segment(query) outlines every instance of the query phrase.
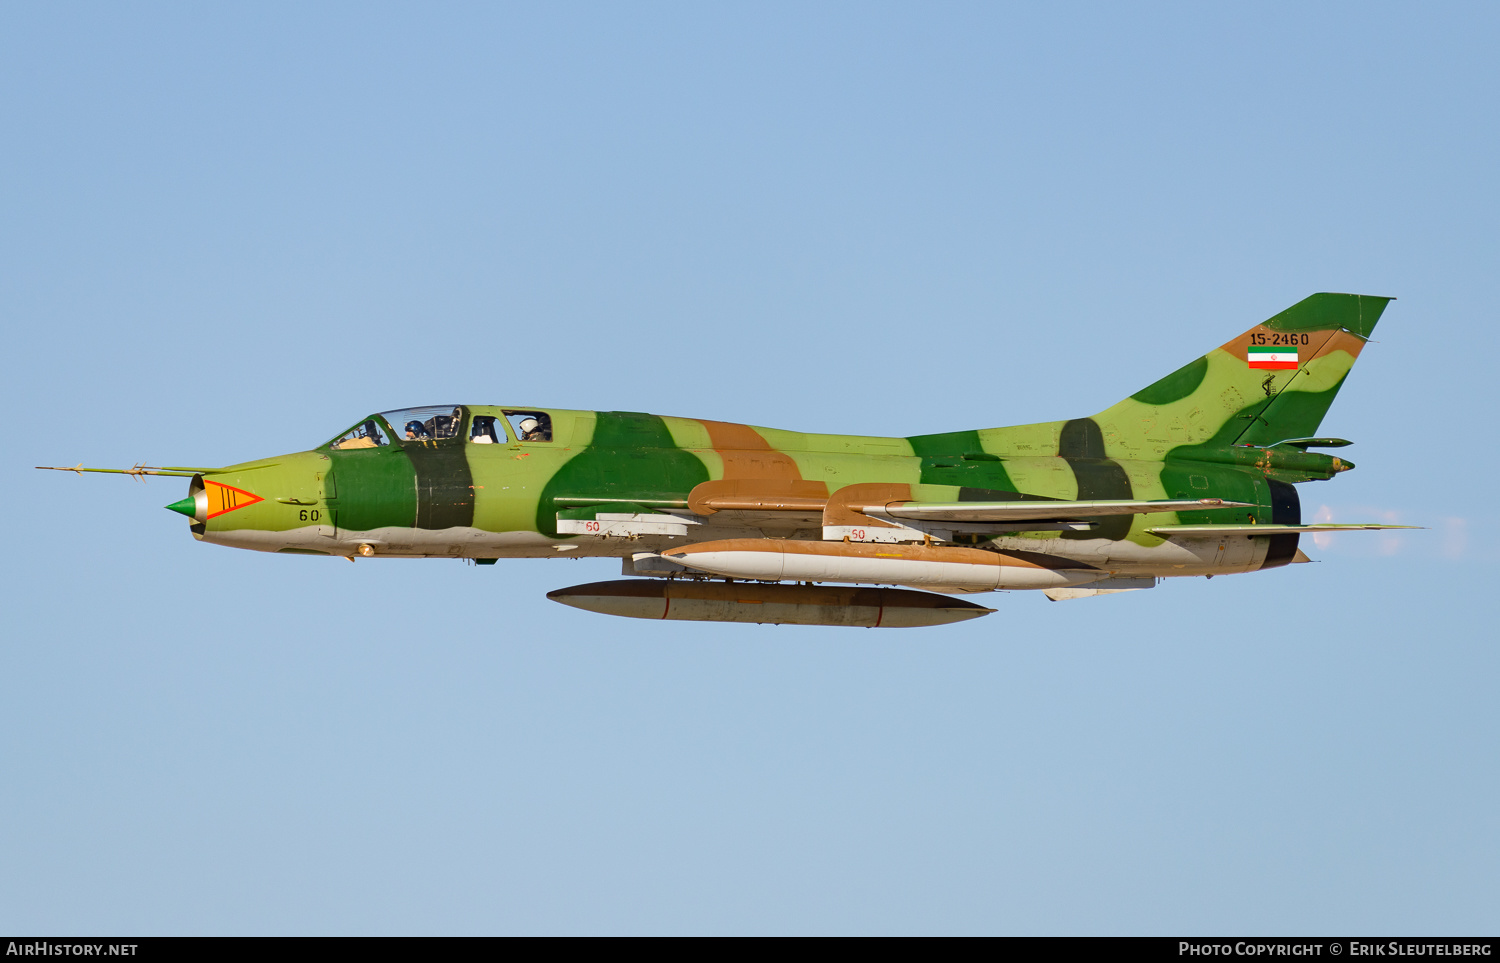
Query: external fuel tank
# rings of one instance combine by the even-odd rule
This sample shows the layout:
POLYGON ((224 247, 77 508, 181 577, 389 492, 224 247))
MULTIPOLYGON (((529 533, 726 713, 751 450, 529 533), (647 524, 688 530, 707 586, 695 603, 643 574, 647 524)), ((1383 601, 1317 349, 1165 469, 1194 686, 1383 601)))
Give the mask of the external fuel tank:
POLYGON ((917 627, 952 623, 985 616, 996 610, 947 596, 897 589, 771 584, 651 578, 596 582, 548 592, 548 599, 593 612, 644 619, 873 627, 917 627))

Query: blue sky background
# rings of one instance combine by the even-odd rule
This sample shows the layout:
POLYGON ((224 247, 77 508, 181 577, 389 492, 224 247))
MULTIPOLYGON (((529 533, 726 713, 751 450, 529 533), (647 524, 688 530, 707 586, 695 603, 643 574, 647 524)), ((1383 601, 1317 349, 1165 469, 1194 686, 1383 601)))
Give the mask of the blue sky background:
POLYGON ((0 8, 0 393, 13 428, 0 483, 11 509, 0 580, 0 931, 44 933, 866 933, 1474 934, 1500 924, 1500 786, 1493 423, 1500 15, 1492 4, 1069 4, 202 5, 12 3, 0 8), (1357 472, 1300 489, 1308 515, 1428 525, 1422 533, 1344 536, 1305 548, 1320 564, 1054 605, 1033 592, 990 596, 999 614, 957 627, 891 632, 613 620, 547 602, 546 590, 617 573, 609 561, 361 562, 261 555, 197 544, 165 506, 185 483, 33 472, 31 465, 219 464, 312 447, 371 410, 449 402, 641 410, 818 431, 901 435, 1081 416, 1098 411, 1314 291, 1397 295, 1323 429, 1356 440, 1357 472))

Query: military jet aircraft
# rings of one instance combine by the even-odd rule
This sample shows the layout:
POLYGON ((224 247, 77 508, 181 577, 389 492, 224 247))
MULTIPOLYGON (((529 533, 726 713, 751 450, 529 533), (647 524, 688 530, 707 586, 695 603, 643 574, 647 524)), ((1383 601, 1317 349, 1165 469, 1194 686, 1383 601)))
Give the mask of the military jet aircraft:
POLYGON ((1306 524, 1295 484, 1332 478, 1355 465, 1312 449, 1340 449, 1351 442, 1315 434, 1390 298, 1322 293, 1313 295, 1089 418, 903 437, 814 434, 698 419, 525 406, 437 405, 370 414, 314 449, 216 468, 59 469, 189 477, 188 496, 166 507, 189 518, 192 537, 213 544, 270 552, 368 558, 460 558, 490 565, 503 558, 618 556, 629 579, 562 588, 548 597, 586 610, 641 618, 895 627, 953 623, 995 611, 953 596, 1001 590, 1037 590, 1056 601, 1151 588, 1162 578, 1249 573, 1307 560, 1298 547, 1300 533, 1411 526, 1306 524))

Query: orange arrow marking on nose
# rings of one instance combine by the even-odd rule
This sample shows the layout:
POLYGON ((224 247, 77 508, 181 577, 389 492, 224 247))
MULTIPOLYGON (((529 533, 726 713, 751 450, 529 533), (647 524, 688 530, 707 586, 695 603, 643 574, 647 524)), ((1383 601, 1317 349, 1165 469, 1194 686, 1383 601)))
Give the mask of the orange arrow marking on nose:
POLYGON ((235 487, 212 481, 205 480, 204 482, 208 505, 207 519, 211 519, 223 514, 239 509, 263 500, 263 498, 235 487))

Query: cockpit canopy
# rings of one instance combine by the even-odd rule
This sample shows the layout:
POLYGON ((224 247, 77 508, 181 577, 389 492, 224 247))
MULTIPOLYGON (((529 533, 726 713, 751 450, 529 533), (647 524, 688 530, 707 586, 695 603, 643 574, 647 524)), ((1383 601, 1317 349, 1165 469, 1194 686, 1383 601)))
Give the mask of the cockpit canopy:
POLYGON ((350 430, 330 441, 328 447, 337 450, 386 447, 392 437, 404 441, 433 441, 456 437, 462 428, 464 417, 463 408, 455 405, 440 405, 394 410, 370 416, 350 430))
MULTIPOLYGON (((398 446, 407 442, 435 442, 458 437, 464 433, 466 409, 455 405, 437 405, 394 410, 372 415, 325 445, 336 451, 387 447, 394 441, 398 446)), ((470 443, 503 445, 512 442, 551 442, 553 438, 552 418, 548 412, 536 410, 502 409, 501 415, 477 414, 468 422, 467 439, 470 443)))
POLYGON ((381 414, 403 440, 431 441, 457 437, 463 423, 463 411, 460 406, 439 406, 411 408, 386 412, 381 414))
POLYGON ((389 428, 376 418, 372 416, 342 435, 330 441, 326 447, 336 450, 348 450, 384 447, 390 444, 389 428))

